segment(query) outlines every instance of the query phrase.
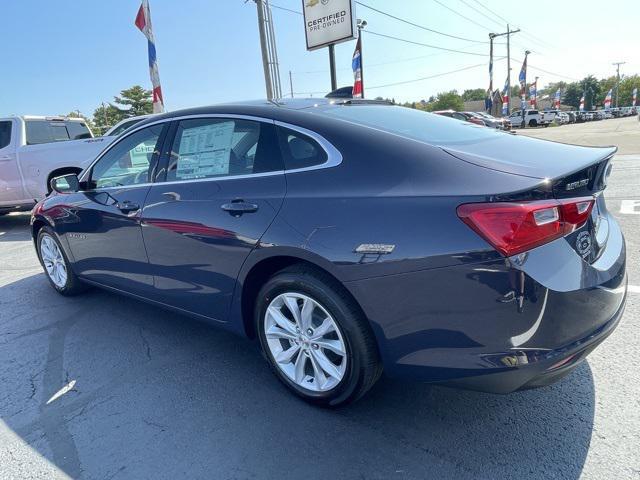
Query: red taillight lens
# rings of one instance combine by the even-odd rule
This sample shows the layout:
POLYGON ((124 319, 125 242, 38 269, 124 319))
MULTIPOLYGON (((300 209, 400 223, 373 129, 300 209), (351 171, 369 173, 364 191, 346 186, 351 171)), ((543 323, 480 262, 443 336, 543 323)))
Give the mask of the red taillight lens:
POLYGON ((584 198, 561 200, 549 200, 515 203, 500 202, 467 204, 460 205, 457 209, 458 216, 468 225, 502 254, 508 256, 518 254, 566 235, 580 227, 587 221, 595 200, 591 197, 584 198))

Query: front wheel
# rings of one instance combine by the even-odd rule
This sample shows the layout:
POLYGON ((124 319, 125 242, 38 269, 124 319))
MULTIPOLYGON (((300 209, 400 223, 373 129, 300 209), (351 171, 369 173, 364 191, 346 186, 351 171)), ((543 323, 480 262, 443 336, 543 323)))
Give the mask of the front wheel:
POLYGON ((268 280, 259 293, 255 313, 256 327, 263 352, 276 376, 291 390, 308 402, 323 406, 338 406, 355 401, 370 389, 380 376, 381 367, 374 337, 366 320, 353 300, 335 280, 324 273, 305 266, 294 266, 276 274, 268 280))
POLYGON ((69 296, 77 294, 83 291, 87 288, 77 277, 72 270, 63 249, 54 232, 50 227, 44 227, 38 232, 37 241, 37 253, 48 280, 55 290, 62 295, 69 296))

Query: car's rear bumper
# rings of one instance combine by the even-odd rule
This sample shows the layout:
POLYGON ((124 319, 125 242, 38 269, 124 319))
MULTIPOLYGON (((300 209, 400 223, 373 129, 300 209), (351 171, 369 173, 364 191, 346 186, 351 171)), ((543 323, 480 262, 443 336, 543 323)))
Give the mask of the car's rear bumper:
POLYGON ((386 374, 424 382, 441 383, 479 390, 504 393, 550 383, 572 369, 615 328, 623 312, 626 299, 626 251, 623 237, 616 222, 611 218, 607 247, 596 261, 588 263, 578 256, 569 241, 561 239, 528 252, 520 258, 501 259, 368 279, 346 283, 369 319, 377 339, 386 374))

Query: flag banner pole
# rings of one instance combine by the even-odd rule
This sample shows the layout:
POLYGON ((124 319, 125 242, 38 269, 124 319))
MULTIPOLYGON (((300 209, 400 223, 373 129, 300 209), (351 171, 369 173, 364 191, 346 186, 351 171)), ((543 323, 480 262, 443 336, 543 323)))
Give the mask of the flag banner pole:
POLYGON ((160 113, 164 112, 164 102, 160 83, 155 44, 151 21, 149 2, 148 0, 143 0, 136 16, 134 24, 145 36, 148 42, 148 56, 150 76, 152 85, 153 103, 153 113, 160 113))

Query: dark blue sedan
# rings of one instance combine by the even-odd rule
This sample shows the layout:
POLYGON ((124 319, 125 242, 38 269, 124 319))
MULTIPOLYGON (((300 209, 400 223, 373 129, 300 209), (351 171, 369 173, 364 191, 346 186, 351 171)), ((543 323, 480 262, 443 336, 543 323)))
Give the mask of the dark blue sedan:
POLYGON ((116 140, 78 177, 70 175, 52 180, 53 194, 33 209, 32 230, 37 252, 51 285, 62 295, 74 295, 92 284, 172 309, 258 340, 275 375, 296 394, 313 403, 336 406, 361 397, 385 371, 387 375, 499 393, 545 385, 567 374, 613 331, 622 314, 626 300, 625 241, 618 225, 607 210, 603 194, 616 148, 587 148, 522 137, 406 108, 365 101, 302 101, 232 104, 172 112, 139 123, 116 140))

